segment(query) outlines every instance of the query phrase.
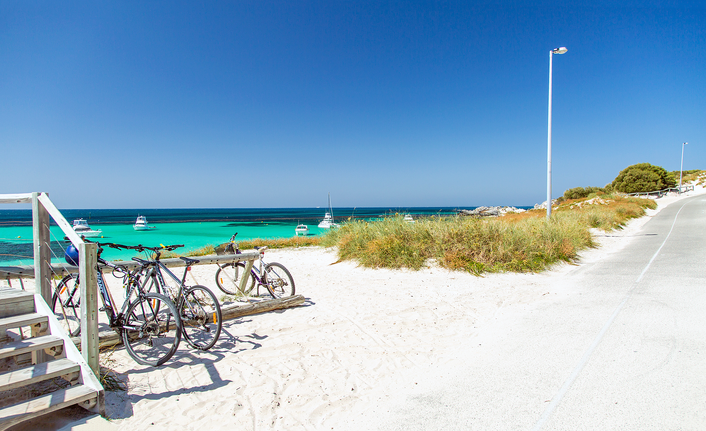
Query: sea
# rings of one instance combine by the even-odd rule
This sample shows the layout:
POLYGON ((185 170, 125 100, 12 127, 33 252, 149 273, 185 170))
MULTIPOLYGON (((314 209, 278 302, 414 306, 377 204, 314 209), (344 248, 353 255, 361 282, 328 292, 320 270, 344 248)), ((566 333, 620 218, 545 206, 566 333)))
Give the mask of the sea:
MULTIPOLYGON (((218 245, 226 242, 237 232, 237 241, 256 239, 275 239, 295 236, 295 229, 298 224, 309 225, 309 235, 321 235, 325 230, 317 227, 327 208, 289 208, 261 209, 61 209, 62 214, 70 224, 76 219, 85 219, 92 229, 102 231, 99 237, 88 239, 92 241, 156 247, 162 245, 184 244, 178 251, 185 253, 210 245, 218 245), (145 216, 152 229, 144 231, 136 231, 132 228, 138 216, 145 216)), ((33 265, 32 215, 31 210, 19 209, 0 210, 0 266, 33 265)), ((373 220, 397 214, 411 214, 414 218, 434 216, 446 216, 455 214, 461 209, 474 209, 474 207, 350 208, 335 207, 333 211, 335 223, 344 223, 354 220, 373 220)), ((52 262, 63 262, 65 249, 68 245, 60 228, 52 220, 51 233, 52 262)), ((102 257, 108 260, 125 260, 135 256, 134 252, 106 248, 102 257)))

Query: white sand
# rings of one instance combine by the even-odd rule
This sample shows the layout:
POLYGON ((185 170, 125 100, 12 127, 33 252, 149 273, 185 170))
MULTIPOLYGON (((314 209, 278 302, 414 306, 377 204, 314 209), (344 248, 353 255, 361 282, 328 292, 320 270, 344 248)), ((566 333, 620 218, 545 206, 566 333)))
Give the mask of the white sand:
MULTIPOLYGON (((351 414, 387 398, 394 390, 410 388, 423 377, 417 372, 428 367, 443 367, 456 351, 473 342, 474 334, 499 313, 512 313, 549 292, 552 280, 576 269, 575 265, 562 264, 542 274, 493 274, 482 277, 435 268, 418 271, 365 269, 351 262, 337 263, 336 251, 314 248, 267 251, 266 260, 283 263, 292 272, 298 293, 308 298, 305 306, 226 321, 219 342, 208 352, 191 351, 183 342, 174 358, 160 368, 138 366, 121 348, 102 356, 102 363, 123 374, 128 386, 128 392, 109 392, 106 396, 107 413, 118 429, 254 430, 259 429, 299 430, 342 429, 351 414)), ((582 253, 582 262, 592 262, 622 248, 655 211, 635 221, 623 230, 608 234, 595 232, 602 247, 582 253)), ((194 267, 195 280, 218 291, 212 279, 216 266, 194 267)), ((659 209, 681 197, 666 197, 658 200, 659 209)), ((689 195, 704 193, 698 188, 689 195)))

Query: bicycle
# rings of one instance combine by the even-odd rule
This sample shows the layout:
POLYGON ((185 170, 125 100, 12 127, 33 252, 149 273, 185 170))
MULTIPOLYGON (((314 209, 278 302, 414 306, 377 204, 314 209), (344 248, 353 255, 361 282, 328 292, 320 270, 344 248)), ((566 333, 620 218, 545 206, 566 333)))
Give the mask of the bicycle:
MULTIPOLYGON (((259 266, 253 266, 250 272, 251 278, 250 286, 243 291, 240 290, 239 282, 239 274, 245 271, 245 264, 242 262, 231 262, 222 265, 218 264, 219 268, 216 273, 215 277, 217 285, 223 292, 230 295, 234 295, 239 292, 246 296, 258 285, 257 295, 259 296, 259 287, 263 286, 274 299, 295 295, 295 286, 293 278, 291 274, 282 264, 274 262, 270 263, 265 263, 263 259, 265 251, 268 247, 255 247, 255 249, 260 251, 259 258, 259 266)), ((238 233, 236 232, 225 246, 224 250, 221 254, 240 254, 241 252, 235 238, 238 233)))
POLYGON ((192 266, 199 261, 186 257, 180 257, 186 264, 181 280, 160 261, 161 251, 171 251, 184 245, 177 245, 154 247, 139 246, 119 246, 122 248, 133 249, 139 252, 151 251, 155 256, 150 260, 132 258, 146 269, 143 273, 143 286, 147 292, 153 291, 166 295, 172 299, 175 304, 182 322, 182 332, 187 343, 193 348, 200 350, 208 350, 215 344, 219 337, 222 327, 222 315, 220 305, 216 297, 209 288, 201 285, 185 286, 186 277, 192 266), (177 284, 177 288, 171 288, 165 281, 162 271, 166 272, 177 284))
MULTIPOLYGON (((109 321, 109 326, 119 334, 128 353, 138 364, 158 366, 169 360, 176 351, 181 340, 182 326, 178 311, 170 299, 158 293, 145 291, 139 281, 139 275, 143 268, 137 268, 131 271, 123 266, 114 264, 101 258, 102 246, 107 244, 97 243, 97 262, 111 268, 114 276, 123 278, 123 285, 126 290, 125 300, 120 310, 116 313, 115 303, 107 286, 100 267, 96 267, 98 288, 103 306, 100 310, 105 312, 109 321), (134 294, 135 299, 130 301, 134 294)), ((80 299, 79 276, 71 273, 64 277, 56 288, 52 300, 52 309, 57 316, 69 329, 69 333, 73 336, 80 334, 80 299)), ((64 256, 69 264, 78 265, 77 253, 71 254, 71 245, 64 256)))

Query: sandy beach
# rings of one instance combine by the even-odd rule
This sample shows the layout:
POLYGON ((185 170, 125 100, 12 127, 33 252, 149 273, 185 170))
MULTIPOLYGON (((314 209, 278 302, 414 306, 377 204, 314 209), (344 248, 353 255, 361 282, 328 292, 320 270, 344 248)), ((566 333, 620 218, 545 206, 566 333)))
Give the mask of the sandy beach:
MULTIPOLYGON (((174 357, 162 367, 154 368, 137 365, 121 347, 101 354, 101 364, 114 370, 127 387, 127 391, 106 392, 106 414, 116 429, 255 430, 262 429, 299 430, 347 429, 351 418, 363 416, 366 408, 423 383, 428 370, 447 366, 458 350, 471 348, 483 327, 505 313, 515 313, 545 295, 560 293, 562 277, 585 263, 600 259, 620 249, 631 240, 631 235, 647 222, 660 209, 681 197, 669 196, 657 200, 659 207, 615 233, 593 232, 600 247, 583 252, 578 265, 560 264, 541 274, 491 274, 481 277, 461 272, 452 272, 432 266, 419 271, 361 268, 354 262, 339 262, 335 250, 316 247, 267 251, 265 260, 283 263, 291 272, 296 282, 296 293, 307 297, 304 306, 225 321, 219 342, 210 351, 202 352, 191 350, 183 341, 174 357)), ((223 296, 214 283, 215 265, 202 265, 193 268, 193 281, 211 287, 219 298, 223 296)), ((704 193, 699 186, 684 196, 704 193)))

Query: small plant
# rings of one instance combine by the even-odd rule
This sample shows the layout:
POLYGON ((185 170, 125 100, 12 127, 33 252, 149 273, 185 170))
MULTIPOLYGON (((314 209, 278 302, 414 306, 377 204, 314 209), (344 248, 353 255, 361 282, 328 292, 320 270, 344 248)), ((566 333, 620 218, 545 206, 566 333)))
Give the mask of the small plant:
POLYGON ((100 381, 105 390, 113 392, 122 391, 127 391, 127 383, 122 380, 121 376, 110 367, 115 361, 112 357, 115 347, 113 347, 101 356, 101 361, 104 365, 100 365, 100 381))

